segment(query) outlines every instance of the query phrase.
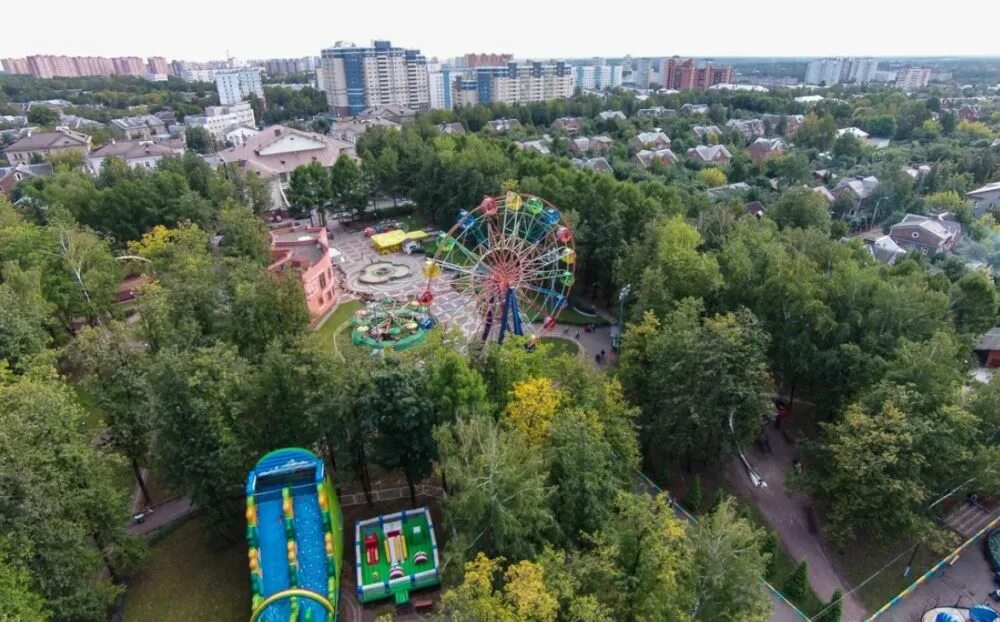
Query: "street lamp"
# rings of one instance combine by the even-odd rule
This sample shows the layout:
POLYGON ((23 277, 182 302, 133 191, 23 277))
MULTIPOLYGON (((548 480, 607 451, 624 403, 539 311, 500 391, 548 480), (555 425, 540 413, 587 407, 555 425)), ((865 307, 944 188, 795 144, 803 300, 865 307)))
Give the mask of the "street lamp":
POLYGON ((622 329, 623 325, 624 307, 626 301, 631 292, 631 284, 626 284, 621 289, 618 296, 619 304, 618 325, 617 330, 612 336, 612 346, 614 351, 617 352, 620 346, 622 329))

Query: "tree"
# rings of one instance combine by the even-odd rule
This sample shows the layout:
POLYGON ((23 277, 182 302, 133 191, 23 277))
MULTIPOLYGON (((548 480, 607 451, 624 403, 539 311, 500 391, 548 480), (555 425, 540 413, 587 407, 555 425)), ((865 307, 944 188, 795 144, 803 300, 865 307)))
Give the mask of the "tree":
POLYGON ((309 124, 310 131, 320 134, 326 135, 330 131, 332 124, 330 120, 324 117, 317 117, 309 124))
POLYGON ((819 619, 822 622, 840 622, 842 615, 842 605, 843 593, 842 589, 838 587, 834 592, 829 603, 827 603, 826 609, 819 619))
POLYGON ((318 162, 314 161, 307 165, 297 167, 292 173, 289 185, 289 200, 291 204, 290 212, 294 218, 305 218, 315 209, 322 213, 331 195, 331 177, 327 170, 318 162))
POLYGON ((696 474, 693 479, 685 497, 685 505, 692 511, 700 514, 702 502, 702 495, 700 475, 696 474))
POLYGON ((689 576, 685 582, 691 585, 693 600, 690 612, 690 620, 721 621, 765 621, 771 615, 771 600, 759 578, 766 573, 768 559, 760 552, 763 532, 737 513, 732 499, 726 499, 709 515, 701 519, 691 531, 688 539, 692 557, 689 576))
POLYGON ((219 245, 224 255, 234 257, 242 258, 259 265, 265 265, 271 261, 270 243, 266 225, 248 206, 231 202, 223 205, 220 215, 220 223, 223 233, 223 237, 219 245))
POLYGON ((28 123, 45 127, 53 127, 59 122, 60 116, 58 112, 44 105, 36 105, 30 107, 26 114, 28 123))
POLYGON ((188 126, 185 130, 185 143, 188 149, 201 154, 207 154, 214 150, 214 138, 203 127, 197 126, 188 126))
POLYGON ((228 331, 230 342, 236 345, 242 355, 252 360, 257 360, 273 340, 291 340, 302 334, 309 322, 309 313, 301 284, 293 272, 272 273, 258 265, 247 263, 239 263, 231 268, 226 283, 229 298, 228 331))
POLYGON ((807 562, 804 558, 797 566, 786 582, 784 586, 785 595, 791 599, 797 601, 802 599, 809 590, 807 562))
POLYGON ((549 435, 552 420, 567 398, 549 378, 539 378, 535 377, 515 384, 512 390, 512 399, 508 402, 504 418, 505 423, 519 434, 527 445, 537 447, 545 443, 549 435))
POLYGON ((97 329, 85 328, 73 344, 74 359, 85 372, 84 385, 94 398, 96 405, 105 417, 112 443, 129 461, 146 505, 150 506, 154 503, 141 469, 148 464, 149 439, 152 428, 152 405, 149 399, 150 388, 146 376, 148 362, 144 348, 122 323, 113 322, 97 329))
POLYGON ((362 410, 369 422, 366 427, 375 432, 373 460, 387 469, 401 468, 405 474, 413 505, 417 505, 415 485, 431 473, 432 460, 437 456, 433 437, 434 415, 431 403, 426 397, 426 389, 423 377, 404 367, 398 359, 390 358, 374 370, 371 376, 371 383, 361 397, 362 410))
POLYGON ((832 144, 836 136, 837 125, 835 120, 829 113, 820 117, 810 111, 798 127, 793 140, 797 145, 826 151, 832 144))
POLYGON ((858 403, 849 407, 839 422, 823 425, 824 435, 823 445, 819 448, 815 467, 807 471, 807 480, 818 497, 826 500, 828 506, 827 521, 829 532, 836 542, 845 542, 854 538, 857 531, 862 529, 878 541, 892 541, 904 534, 914 534, 931 521, 919 511, 928 491, 919 471, 924 458, 917 451, 917 440, 904 413, 896 404, 888 402, 877 412, 868 414, 858 403))
POLYGON ((347 155, 341 155, 331 170, 330 180, 332 201, 344 212, 352 213, 359 218, 365 211, 368 200, 368 193, 365 187, 361 172, 353 158, 347 155))
POLYGON ((697 173, 697 180, 710 188, 726 185, 727 179, 725 173, 719 169, 713 167, 711 168, 704 168, 697 173))
POLYGON ((441 600, 441 615, 443 619, 459 622, 475 622, 481 620, 487 620, 499 622, 513 622, 518 619, 514 614, 509 603, 505 601, 502 594, 497 592, 493 586, 497 582, 503 558, 491 559, 480 552, 475 558, 464 565, 464 578, 461 584, 445 592, 441 600))
POLYGON ((0 360, 5 360, 15 371, 24 371, 27 367, 30 359, 44 350, 49 343, 51 338, 46 329, 53 307, 45 300, 41 287, 41 273, 38 269, 22 270, 15 262, 6 262, 0 271, 3 281, 0 285, 0 360))
POLYGON ((694 460, 718 460, 754 438, 759 432, 765 410, 764 385, 767 366, 765 355, 769 339, 754 316, 747 310, 702 319, 703 304, 699 301, 687 300, 679 303, 677 309, 666 316, 662 324, 648 312, 641 325, 626 328, 622 347, 621 372, 625 386, 635 391, 634 398, 643 411, 643 430, 645 443, 656 443, 666 454, 685 461, 689 467, 694 460), (640 335, 651 335, 651 343, 642 343, 640 335), (702 373, 711 368, 712 374, 702 373))
POLYGON ((452 491, 443 505, 446 528, 457 530, 459 535, 450 541, 446 553, 447 563, 462 563, 477 551, 517 559, 531 558, 540 550, 540 546, 555 525, 548 503, 550 492, 546 486, 547 475, 540 452, 527 446, 515 432, 503 430, 491 418, 480 416, 459 420, 454 425, 437 427, 434 434, 438 447, 441 467, 447 474, 452 491))
POLYGON ((426 343, 423 349, 429 353, 425 360, 427 369, 426 396, 431 402, 436 424, 448 424, 463 416, 489 412, 490 406, 487 397, 485 384, 481 374, 470 366, 467 358, 453 348, 451 343, 438 344, 426 343))
POLYGON ((221 535, 229 532, 230 520, 239 514, 242 503, 241 484, 255 456, 245 450, 243 429, 246 398, 253 394, 251 367, 231 345, 218 344, 186 352, 173 348, 161 351, 154 360, 149 374, 154 394, 155 415, 158 431, 157 456, 165 477, 176 492, 188 494, 207 516, 210 528, 221 535))
POLYGON ((852 132, 846 132, 836 139, 833 148, 834 155, 838 158, 846 158, 852 162, 857 160, 862 154, 863 150, 863 146, 860 140, 852 132))
POLYGON ((829 206, 820 194, 807 188, 794 188, 784 193, 769 211, 770 217, 776 221, 781 228, 791 227, 806 228, 814 228, 828 232, 830 227, 829 206))
POLYGON ((0 554, 0 602, 4 603, 3 615, 0 619, 12 622, 46 622, 51 619, 51 614, 47 611, 45 600, 35 589, 29 572, 19 565, 15 565, 14 560, 9 556, 0 554))
POLYGON ((960 333, 976 336, 980 335, 997 324, 998 297, 997 288, 986 274, 980 271, 971 271, 962 277, 952 285, 949 296, 956 329, 960 333))

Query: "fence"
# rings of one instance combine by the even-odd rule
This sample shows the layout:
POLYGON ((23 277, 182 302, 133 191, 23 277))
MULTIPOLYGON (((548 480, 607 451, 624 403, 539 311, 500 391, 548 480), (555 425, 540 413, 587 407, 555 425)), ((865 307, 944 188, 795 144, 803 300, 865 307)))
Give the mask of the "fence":
MULTIPOLYGON (((388 501, 409 498, 410 494, 408 486, 371 491, 370 495, 372 503, 383 501, 388 501)), ((442 487, 420 484, 415 486, 416 497, 429 497, 442 500, 448 496, 442 487)), ((347 507, 368 504, 368 500, 364 493, 359 493, 340 495, 341 507, 347 507)))

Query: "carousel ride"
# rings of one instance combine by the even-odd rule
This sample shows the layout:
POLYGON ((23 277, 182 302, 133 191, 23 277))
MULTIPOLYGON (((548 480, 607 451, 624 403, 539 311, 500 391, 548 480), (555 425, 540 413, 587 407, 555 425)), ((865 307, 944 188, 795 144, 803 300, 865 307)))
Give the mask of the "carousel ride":
POLYGON ((416 300, 405 303, 400 303, 390 297, 381 300, 367 303, 364 308, 358 310, 352 319, 352 341, 355 345, 377 350, 389 349, 395 351, 402 351, 424 342, 426 338, 426 332, 433 328, 437 322, 429 313, 428 308, 416 300))

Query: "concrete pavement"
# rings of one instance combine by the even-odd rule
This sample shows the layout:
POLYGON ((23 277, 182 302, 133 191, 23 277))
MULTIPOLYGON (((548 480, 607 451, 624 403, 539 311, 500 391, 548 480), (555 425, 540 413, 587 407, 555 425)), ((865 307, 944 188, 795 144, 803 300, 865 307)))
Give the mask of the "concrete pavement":
POLYGON ((126 526, 126 532, 135 535, 147 535, 161 528, 187 517, 198 510, 187 496, 172 499, 152 507, 152 513, 147 515, 142 523, 133 522, 126 526))

